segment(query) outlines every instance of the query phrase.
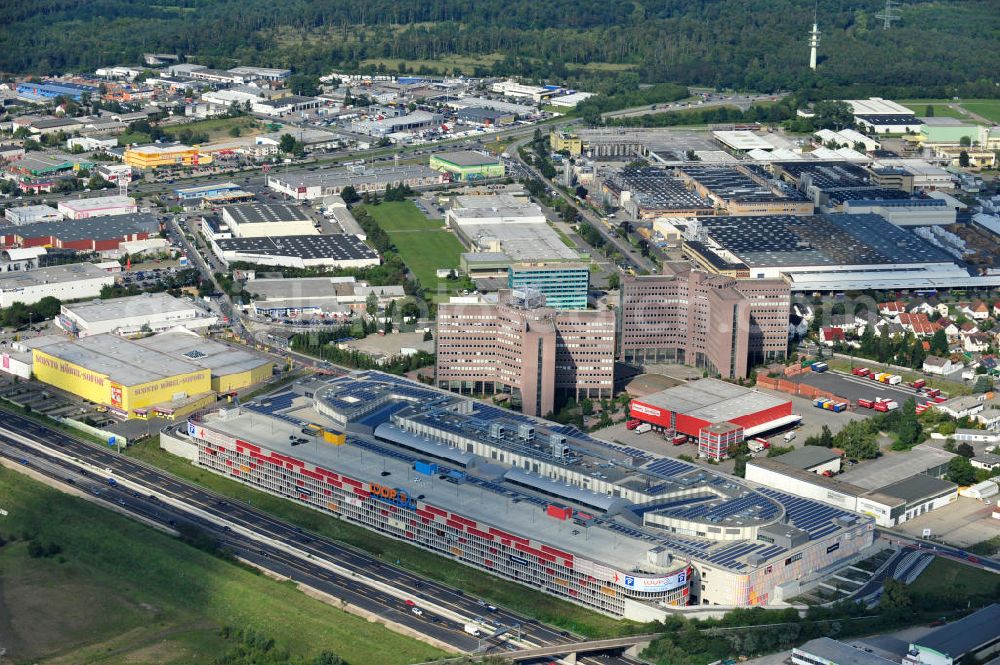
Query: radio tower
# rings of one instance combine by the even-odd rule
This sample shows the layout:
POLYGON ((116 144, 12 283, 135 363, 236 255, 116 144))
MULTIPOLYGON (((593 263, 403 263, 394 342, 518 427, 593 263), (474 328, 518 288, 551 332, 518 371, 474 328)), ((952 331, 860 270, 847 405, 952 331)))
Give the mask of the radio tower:
POLYGON ((897 21, 901 19, 898 6, 894 0, 886 0, 883 11, 875 14, 875 18, 883 20, 883 30, 890 30, 893 21, 897 21))
POLYGON ((809 34, 810 58, 809 68, 814 71, 817 69, 817 51, 820 39, 820 32, 818 29, 818 18, 816 14, 814 14, 814 22, 811 30, 809 34))

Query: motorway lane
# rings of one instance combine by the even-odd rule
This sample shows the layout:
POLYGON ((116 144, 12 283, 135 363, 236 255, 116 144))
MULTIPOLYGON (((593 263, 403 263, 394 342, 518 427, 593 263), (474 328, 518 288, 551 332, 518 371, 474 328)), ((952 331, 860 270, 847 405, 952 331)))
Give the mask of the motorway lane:
MULTIPOLYGON (((11 415, 4 418, 4 427, 34 441, 55 447, 65 454, 86 460, 100 468, 111 468, 114 474, 167 496, 173 497, 216 517, 244 527, 263 536, 291 544, 308 555, 328 560, 356 574, 382 582, 398 589, 413 598, 430 600, 436 605, 466 617, 482 617, 492 622, 511 625, 521 624, 521 638, 538 644, 555 644, 579 640, 565 631, 559 631, 504 609, 488 612, 483 602, 436 581, 425 580, 407 571, 385 563, 362 551, 341 543, 314 536, 251 507, 183 482, 153 467, 99 446, 78 440, 19 416, 11 415)), ((584 662, 634 663, 638 661, 619 658, 612 659, 580 658, 584 662)), ((25 446, 4 436, 0 427, 0 436, 12 446, 25 446)), ((207 521, 187 518, 203 528, 207 521)), ((327 569, 317 566, 312 575, 327 569)), ((395 607, 400 607, 400 599, 394 598, 395 607)))
POLYGON ((464 633, 463 624, 425 609, 422 616, 416 615, 396 597, 327 570, 266 543, 256 542, 234 531, 220 527, 212 521, 193 516, 170 505, 124 487, 107 485, 105 477, 75 467, 59 458, 46 456, 32 449, 0 435, 0 454, 16 461, 28 460, 28 468, 93 495, 124 510, 170 529, 182 523, 190 523, 217 538, 220 545, 242 558, 352 604, 388 620, 404 625, 464 651, 474 650, 479 641, 464 633))

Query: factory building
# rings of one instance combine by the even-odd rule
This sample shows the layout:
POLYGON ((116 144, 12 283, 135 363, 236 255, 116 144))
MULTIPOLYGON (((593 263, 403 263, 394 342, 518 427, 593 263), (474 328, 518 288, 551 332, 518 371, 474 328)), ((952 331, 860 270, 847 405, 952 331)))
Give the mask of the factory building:
POLYGON ((452 179, 465 182, 490 178, 503 178, 505 174, 505 168, 503 163, 493 156, 473 151, 459 151, 443 153, 432 154, 428 165, 433 170, 451 174, 452 179))
POLYGON ((60 300, 69 300, 99 297, 103 288, 115 284, 114 276, 96 265, 89 263, 79 263, 54 266, 25 271, 10 271, 0 272, 0 308, 8 307, 17 301, 27 305, 35 304, 46 297, 54 297, 60 300))
POLYGON ((710 378, 691 382, 648 395, 640 399, 633 399, 630 404, 630 415, 665 432, 666 436, 685 435, 698 442, 699 456, 715 460, 722 460, 729 456, 730 446, 741 443, 747 438, 786 427, 800 421, 801 417, 792 413, 792 404, 789 400, 719 380, 710 378))
POLYGON ((381 118, 372 120, 359 120, 351 124, 351 131, 368 136, 379 137, 386 137, 392 134, 432 128, 442 124, 443 116, 439 114, 419 110, 402 116, 381 118))
POLYGON ((685 165, 677 168, 676 172, 681 181, 703 198, 713 202, 717 208, 729 215, 761 215, 774 214, 807 215, 814 213, 814 203, 793 187, 775 180, 765 170, 748 164, 735 166, 716 165, 685 165))
POLYGON ((576 429, 524 416, 373 371, 340 377, 307 379, 259 400, 189 421, 186 430, 164 433, 162 445, 219 474, 475 568, 608 615, 640 621, 663 620, 672 605, 765 606, 786 600, 823 580, 826 573, 868 549, 873 541, 873 520, 779 491, 753 489, 741 481, 685 462, 594 439, 576 429))
POLYGON ((356 236, 350 235, 298 235, 275 237, 209 237, 214 254, 227 266, 233 263, 242 262, 258 265, 299 268, 361 268, 380 265, 380 259, 377 253, 356 236))
POLYGON ((656 167, 628 167, 612 175, 602 183, 602 193, 608 202, 624 209, 633 217, 640 219, 652 219, 658 217, 677 217, 715 214, 715 209, 711 202, 689 190, 682 180, 672 175, 665 169, 656 167))
POLYGON ((218 317, 207 311, 190 298, 178 298, 165 293, 145 293, 134 296, 61 305, 61 314, 56 318, 56 323, 60 328, 77 337, 86 337, 100 334, 113 333, 126 336, 149 332, 157 333, 179 326, 192 330, 204 329, 218 322, 218 317))
POLYGON ((222 219, 228 226, 234 238, 250 238, 319 235, 316 223, 305 209, 299 206, 279 203, 266 204, 262 203, 247 203, 222 207, 221 212, 222 219))
POLYGON ((740 280, 693 269, 686 263, 665 263, 661 275, 627 276, 622 280, 619 316, 619 356, 624 362, 638 365, 668 363, 693 365, 730 378, 745 378, 752 367, 759 364, 783 359, 787 352, 790 309, 790 287, 783 279, 740 280))
POLYGON ((240 185, 230 182, 215 184, 174 189, 174 191, 180 201, 184 201, 202 199, 223 196, 235 192, 242 191, 240 185))
POLYGON ((749 277, 755 279, 787 278, 793 292, 848 291, 871 289, 906 289, 986 286, 1000 282, 997 276, 972 276, 946 253, 915 234, 892 224, 877 214, 822 214, 808 216, 706 217, 689 226, 683 252, 705 269, 714 272, 739 268, 749 277))
POLYGON ((613 311, 559 311, 545 305, 545 297, 537 291, 504 291, 500 292, 498 302, 450 303, 438 305, 436 379, 438 387, 460 393, 482 395, 506 395, 527 414, 539 415, 552 413, 559 399, 603 399, 613 397, 615 323, 613 311))
POLYGON ((854 116, 855 124, 862 130, 872 134, 905 134, 919 132, 924 123, 919 119, 915 117, 914 111, 893 101, 875 97, 863 100, 845 100, 850 107, 854 116))
POLYGON ((270 173, 267 177, 267 184, 272 190, 287 195, 296 200, 308 200, 340 194, 345 187, 351 186, 360 194, 366 192, 376 193, 385 191, 388 186, 406 185, 412 188, 423 188, 444 184, 446 180, 443 174, 421 165, 377 168, 351 167, 342 169, 311 171, 300 171, 288 173, 270 173))
POLYGON ((106 217, 138 213, 138 207, 135 199, 127 196, 115 195, 63 200, 58 203, 58 209, 67 219, 76 220, 98 217, 106 217))
POLYGON ((901 665, 952 665, 983 662, 1000 652, 1000 604, 994 603, 953 622, 947 624, 909 643, 909 647, 901 665))

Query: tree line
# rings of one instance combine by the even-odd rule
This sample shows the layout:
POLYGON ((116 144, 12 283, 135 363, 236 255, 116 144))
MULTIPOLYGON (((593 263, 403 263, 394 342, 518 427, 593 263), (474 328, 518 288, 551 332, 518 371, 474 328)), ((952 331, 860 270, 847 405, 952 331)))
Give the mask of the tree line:
MULTIPOLYGON (((100 0, 74 4, 59 0, 24 0, 5 8, 5 20, 0 28, 0 71, 43 74, 90 70, 103 65, 140 63, 142 52, 163 51, 188 55, 209 66, 230 67, 234 63, 293 68, 299 76, 314 76, 335 69, 376 70, 373 62, 440 61, 452 55, 471 56, 465 74, 553 79, 604 93, 637 89, 636 83, 671 83, 767 91, 866 86, 875 88, 921 86, 925 96, 950 96, 964 83, 993 81, 1000 61, 996 48, 969 48, 968 35, 977 34, 996 16, 993 0, 919 1, 902 6, 902 22, 883 32, 874 16, 882 4, 877 0, 846 4, 836 0, 821 0, 817 8, 823 37, 818 74, 806 67, 805 35, 813 20, 813 5, 782 0, 686 2, 675 0, 611 3, 594 0, 554 0, 541 4, 528 0, 454 0, 350 2, 346 0, 276 3, 265 0, 180 0, 168 7, 154 0, 100 0), (609 63, 617 67, 592 67, 590 63, 609 63)), ((421 65, 428 73, 453 74, 455 65, 421 65)), ((311 91, 313 78, 295 78, 296 89, 311 91)))

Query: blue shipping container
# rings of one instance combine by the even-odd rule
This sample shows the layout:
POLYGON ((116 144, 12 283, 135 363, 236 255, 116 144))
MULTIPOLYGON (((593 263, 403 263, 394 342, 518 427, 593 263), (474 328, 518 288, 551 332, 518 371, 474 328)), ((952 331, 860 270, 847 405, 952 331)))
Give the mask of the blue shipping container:
POLYGON ((415 471, 424 475, 433 475, 437 472, 438 468, 436 464, 419 460, 414 463, 414 469, 415 471))

